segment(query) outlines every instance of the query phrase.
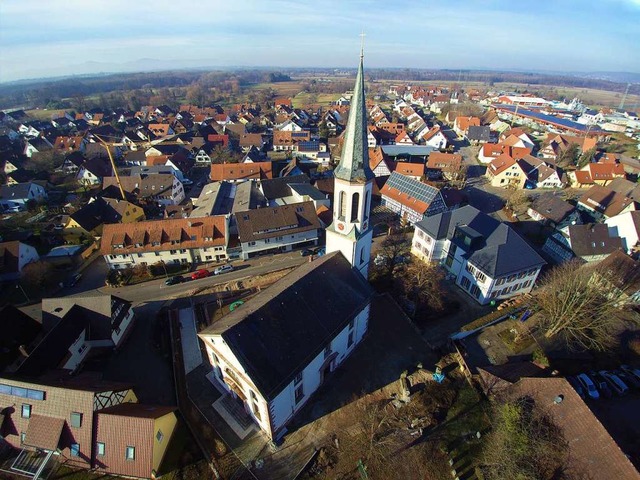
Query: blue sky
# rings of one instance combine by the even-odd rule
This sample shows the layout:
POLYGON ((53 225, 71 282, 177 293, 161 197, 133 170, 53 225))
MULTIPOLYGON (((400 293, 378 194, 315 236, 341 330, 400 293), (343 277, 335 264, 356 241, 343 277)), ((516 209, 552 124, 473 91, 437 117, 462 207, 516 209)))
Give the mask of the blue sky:
POLYGON ((153 68, 224 66, 283 66, 354 67, 357 62, 361 30, 366 32, 366 65, 370 67, 395 67, 473 69, 523 69, 559 71, 623 71, 640 72, 640 0, 447 0, 443 1, 423 0, 196 0, 0 0, 0 82, 26 78, 112 71, 130 71, 153 68))

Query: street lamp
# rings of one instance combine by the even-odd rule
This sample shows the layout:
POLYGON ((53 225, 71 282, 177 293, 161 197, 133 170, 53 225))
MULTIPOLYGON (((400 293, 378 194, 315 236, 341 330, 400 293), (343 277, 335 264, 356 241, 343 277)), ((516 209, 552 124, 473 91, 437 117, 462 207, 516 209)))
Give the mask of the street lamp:
POLYGON ((161 265, 162 264, 165 274, 166 278, 168 278, 168 274, 164 260, 160 260, 161 265))

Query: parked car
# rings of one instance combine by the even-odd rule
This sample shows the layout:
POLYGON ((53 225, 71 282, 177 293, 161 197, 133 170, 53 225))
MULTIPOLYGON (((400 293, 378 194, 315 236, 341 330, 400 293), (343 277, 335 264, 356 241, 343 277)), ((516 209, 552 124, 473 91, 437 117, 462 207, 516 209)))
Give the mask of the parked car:
POLYGON ((628 365, 621 365, 621 369, 626 372, 632 375, 639 380, 640 380, 640 369, 634 368, 628 365))
POLYGON ((183 276, 178 275, 166 279, 165 281, 165 285, 175 285, 184 282, 184 280, 185 280, 183 276))
POLYGON ((223 265, 214 269, 213 274, 215 275, 219 275, 228 272, 233 271, 234 269, 233 265, 227 264, 228 265, 223 265))
POLYGON ((609 385, 612 389, 617 395, 624 395, 628 393, 629 389, 627 385, 616 375, 604 370, 598 372, 605 378, 609 385))
POLYGON ((301 251, 300 254, 302 257, 314 255, 314 251, 310 249, 305 249, 301 251))
POLYGON ((210 272, 209 271, 205 269, 194 271, 191 275, 192 280, 195 280, 208 277, 210 276, 210 272))
POLYGON ((592 379, 586 374, 582 373, 577 376, 578 381, 580 382, 590 398, 599 399, 600 397, 599 393, 592 379))
POLYGON ((638 379, 632 374, 621 369, 612 372, 619 377, 630 389, 636 390, 640 389, 640 380, 638 379))
POLYGON ((607 398, 612 398, 613 394, 606 380, 596 371, 589 372, 589 376, 594 382, 601 396, 607 398))
POLYGON ((576 378, 572 376, 570 376, 566 377, 567 380, 578 394, 581 398, 585 398, 585 391, 581 384, 576 378))
POLYGON ((183 185, 188 186, 193 184, 193 181, 187 178, 184 178, 182 181, 183 185))
POLYGON ((68 288, 72 287, 77 284, 80 279, 81 279, 82 275, 81 273, 77 273, 68 278, 63 282, 63 286, 68 288))

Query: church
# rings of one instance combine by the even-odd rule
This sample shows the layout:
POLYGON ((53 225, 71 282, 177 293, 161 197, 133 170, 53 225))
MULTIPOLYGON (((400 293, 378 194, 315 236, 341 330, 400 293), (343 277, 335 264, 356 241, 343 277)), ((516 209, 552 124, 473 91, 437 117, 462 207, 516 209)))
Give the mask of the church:
POLYGON ((368 329, 371 301, 374 293, 367 279, 372 239, 370 216, 373 173, 369 167, 363 67, 363 58, 361 54, 340 163, 335 170, 333 222, 327 229, 326 255, 302 265, 236 309, 215 322, 199 334, 206 347, 209 360, 213 368, 213 380, 239 403, 261 429, 272 439, 279 439, 287 425, 331 374, 358 346, 368 329))

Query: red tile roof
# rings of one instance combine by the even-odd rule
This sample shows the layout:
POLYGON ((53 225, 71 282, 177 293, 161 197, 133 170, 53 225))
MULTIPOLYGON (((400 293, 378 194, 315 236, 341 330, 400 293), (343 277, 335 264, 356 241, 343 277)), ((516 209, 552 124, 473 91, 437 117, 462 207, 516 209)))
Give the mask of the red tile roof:
POLYGON ((396 166, 394 171, 403 175, 421 178, 424 174, 425 169, 425 165, 421 163, 397 162, 396 166))
POLYGON ((30 418, 28 427, 26 433, 24 444, 29 446, 51 451, 57 451, 62 431, 65 424, 65 419, 32 414, 30 418))
POLYGON ((407 194, 389 186, 387 182, 383 187, 380 192, 381 196, 385 196, 421 214, 425 214, 429 207, 429 204, 416 199, 407 194))
POLYGON ((432 152, 428 158, 427 164, 427 168, 432 169, 440 169, 444 171, 456 171, 460 170, 462 163, 462 155, 458 154, 453 154, 438 152, 432 152))
POLYGON ((170 219, 146 221, 124 224, 109 224, 104 226, 101 244, 101 251, 102 255, 119 254, 125 254, 184 249, 203 248, 226 245, 226 222, 224 216, 211 216, 192 219, 176 218, 170 219))
POLYGON ((268 161, 264 162, 242 163, 211 164, 211 168, 210 178, 212 181, 233 180, 260 179, 269 179, 273 178, 272 171, 272 162, 268 161))

